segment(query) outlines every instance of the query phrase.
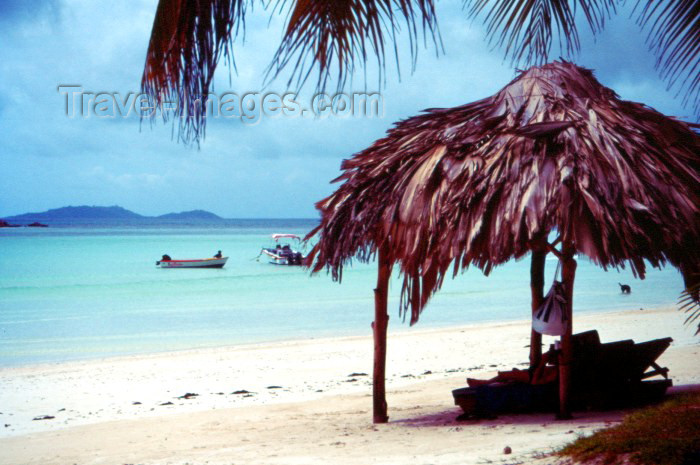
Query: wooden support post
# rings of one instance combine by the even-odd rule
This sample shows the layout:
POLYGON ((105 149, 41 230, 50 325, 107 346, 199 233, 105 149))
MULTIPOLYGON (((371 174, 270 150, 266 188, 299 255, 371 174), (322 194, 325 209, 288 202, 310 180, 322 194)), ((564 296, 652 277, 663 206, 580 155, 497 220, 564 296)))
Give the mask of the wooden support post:
POLYGON ((573 292, 574 282, 577 264, 573 256, 573 248, 569 247, 564 251, 562 267, 562 281, 567 302, 566 308, 568 319, 565 333, 561 339, 561 352, 559 358, 559 406, 558 419, 571 419, 571 413, 570 399, 571 381, 572 343, 573 292))
POLYGON ((386 423, 388 419, 385 389, 386 343, 386 339, 388 323, 387 303, 388 299, 388 285, 391 272, 391 264, 388 258, 388 254, 386 250, 380 249, 378 255, 378 271, 377 286, 374 290, 375 298, 375 319, 372 325, 374 340, 373 396, 373 423, 386 423))
MULTIPOLYGON (((530 271, 531 285, 531 307, 534 319, 535 313, 542 303, 544 296, 544 285, 545 263, 547 252, 546 248, 542 247, 533 247, 531 254, 531 267, 530 271)), ((530 354, 529 359, 531 368, 534 369, 539 365, 542 354, 542 338, 541 334, 531 329, 530 354)))

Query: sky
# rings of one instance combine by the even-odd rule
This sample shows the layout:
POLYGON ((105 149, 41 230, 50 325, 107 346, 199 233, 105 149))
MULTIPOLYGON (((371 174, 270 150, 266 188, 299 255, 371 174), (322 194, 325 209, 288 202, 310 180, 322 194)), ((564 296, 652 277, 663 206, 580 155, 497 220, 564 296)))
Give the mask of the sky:
MULTIPOLYGON (((372 144, 395 123, 427 108, 456 106, 490 96, 513 79, 516 72, 501 50, 488 45, 482 22, 469 20, 459 0, 437 2, 438 23, 445 51, 437 54, 434 47, 420 48, 415 71, 411 72, 409 49, 399 44, 400 74, 389 56, 384 87, 380 90, 374 78, 376 68, 369 67, 367 83, 359 71, 345 92, 381 92, 383 114, 376 116, 330 115, 320 118, 289 115, 263 115, 255 121, 235 117, 210 119, 201 145, 186 145, 174 138, 171 123, 140 124, 138 116, 121 117, 115 106, 100 106, 102 113, 87 111, 68 117, 65 85, 77 85, 83 92, 109 92, 123 99, 139 88, 151 27, 157 4, 156 0, 4 0, 0 2, 0 217, 73 205, 118 205, 147 216, 202 208, 227 218, 284 218, 317 217, 314 204, 335 190, 330 181, 340 174, 340 162, 372 144)), ((593 70, 599 80, 627 100, 642 102, 660 111, 692 122, 692 114, 658 77, 654 67, 655 60, 644 43, 645 38, 627 8, 606 22, 605 30, 594 38, 582 27, 581 53, 566 58, 593 70)), ((285 18, 258 6, 248 14, 245 38, 234 43, 236 71, 221 62, 215 77, 215 94, 272 93, 282 95, 289 91, 284 76, 264 86, 265 72, 281 39, 285 18)), ((305 86, 296 98, 303 107, 309 107, 314 93, 312 84, 305 86)))

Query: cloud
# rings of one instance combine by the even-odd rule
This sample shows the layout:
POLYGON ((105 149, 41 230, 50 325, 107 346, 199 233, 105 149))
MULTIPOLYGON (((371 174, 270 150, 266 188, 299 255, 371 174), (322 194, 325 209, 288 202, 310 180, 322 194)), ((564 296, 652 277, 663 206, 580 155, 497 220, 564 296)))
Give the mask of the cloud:
MULTIPOLYGON (((467 20, 460 2, 437 2, 444 53, 436 56, 434 47, 420 48, 414 73, 405 42, 400 42, 401 78, 388 55, 386 85, 382 91, 385 112, 382 118, 265 118, 254 126, 231 119, 213 119, 207 125, 207 137, 199 147, 188 147, 174 140, 171 123, 140 126, 138 119, 65 118, 64 97, 56 89, 59 84, 81 84, 85 90, 127 93, 138 90, 157 1, 104 2, 89 0, 27 2, 14 0, 0 4, 0 61, 0 164, 5 182, 0 184, 0 216, 76 204, 118 204, 148 215, 203 207, 228 217, 315 216, 314 203, 330 193, 335 187, 328 182, 338 175, 341 161, 372 144, 396 122, 428 108, 461 105, 493 94, 516 76, 511 65, 485 41, 484 24, 467 20)), ((654 58, 643 44, 644 37, 626 12, 619 13, 596 40, 582 32, 582 52, 576 59, 579 64, 595 69, 598 78, 625 98, 646 102, 664 112, 679 114, 681 106, 653 71, 654 58)), ((286 74, 263 87, 264 74, 277 48, 286 18, 258 8, 249 13, 245 40, 235 42, 236 74, 221 62, 215 78, 215 92, 287 92, 286 74)), ((375 90, 378 70, 371 60, 365 74, 359 69, 347 91, 375 90)), ((309 103, 314 92, 312 84, 303 88, 299 99, 309 103)))
POLYGON ((58 21, 61 13, 61 5, 59 0, 35 0, 31 1, 23 0, 4 0, 0 4, 0 23, 5 27, 10 27, 11 24, 26 23, 34 23, 38 21, 47 19, 51 21, 58 21))
POLYGON ((104 187, 111 185, 120 189, 144 189, 161 188, 167 184, 167 175, 156 173, 115 173, 101 166, 94 166, 83 171, 80 175, 91 183, 96 183, 104 187))

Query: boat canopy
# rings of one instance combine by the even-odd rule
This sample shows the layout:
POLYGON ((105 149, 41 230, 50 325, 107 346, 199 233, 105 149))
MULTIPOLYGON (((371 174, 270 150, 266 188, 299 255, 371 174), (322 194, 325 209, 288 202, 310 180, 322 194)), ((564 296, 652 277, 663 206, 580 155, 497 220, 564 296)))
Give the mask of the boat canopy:
POLYGON ((272 238, 276 241, 280 239, 286 238, 293 239, 301 240, 302 239, 298 236, 294 234, 280 233, 274 233, 276 234, 272 234, 272 238))

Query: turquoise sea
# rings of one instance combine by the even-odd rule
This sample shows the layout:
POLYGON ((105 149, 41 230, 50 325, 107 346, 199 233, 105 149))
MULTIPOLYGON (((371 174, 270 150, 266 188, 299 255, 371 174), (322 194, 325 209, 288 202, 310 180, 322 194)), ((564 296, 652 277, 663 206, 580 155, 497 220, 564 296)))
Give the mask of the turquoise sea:
MULTIPOLYGON (((262 257, 256 260, 262 246, 272 245, 270 235, 278 231, 303 235, 314 226, 316 220, 234 220, 222 226, 190 225, 164 227, 140 225, 119 227, 96 226, 0 229, 0 366, 94 358, 289 339, 369 334, 373 313, 373 289, 376 277, 376 265, 355 263, 345 270, 342 284, 335 283, 324 272, 312 277, 304 269, 269 265, 262 257), (154 264, 165 252, 175 258, 211 257, 219 248, 230 258, 224 269, 159 269, 154 264)), ((429 304, 416 328, 440 327, 496 320, 524 319, 529 315, 529 260, 525 259, 496 268, 488 278, 475 268, 445 283, 442 290, 429 304)), ((674 269, 650 270, 646 280, 635 280, 629 270, 604 271, 581 257, 577 273, 574 303, 576 313, 633 308, 648 308, 675 303, 682 288, 681 275, 674 269), (617 281, 632 285, 632 295, 621 295, 617 281)), ((408 323, 399 319, 398 280, 392 286, 390 330, 410 330, 408 323)), ((547 273, 552 275, 557 262, 549 259, 547 273)))

